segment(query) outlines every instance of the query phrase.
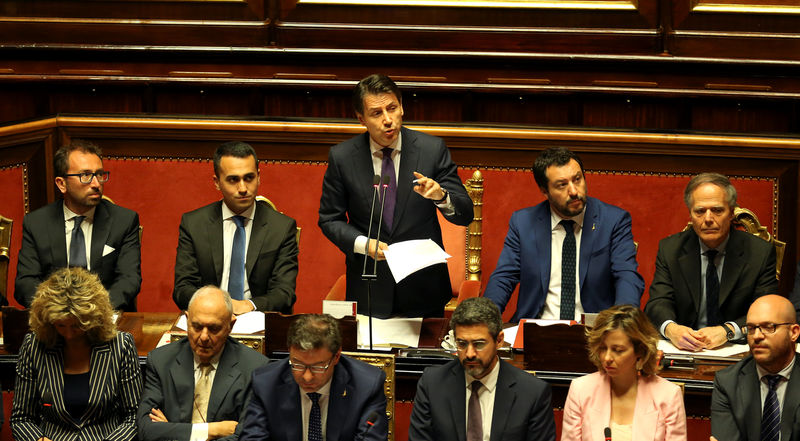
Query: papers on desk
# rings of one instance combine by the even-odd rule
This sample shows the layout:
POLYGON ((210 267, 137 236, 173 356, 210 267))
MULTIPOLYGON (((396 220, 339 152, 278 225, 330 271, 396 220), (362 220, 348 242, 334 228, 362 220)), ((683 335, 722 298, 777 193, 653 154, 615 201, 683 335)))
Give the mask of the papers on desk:
MULTIPOLYGON (((231 332, 234 334, 252 334, 266 330, 265 329, 265 320, 264 313, 259 311, 252 311, 238 316, 231 332)), ((186 314, 181 314, 175 326, 184 331, 188 329, 186 314)))
POLYGON ((665 355, 687 355, 695 357, 710 358, 728 358, 740 354, 749 352, 749 347, 745 344, 737 344, 727 343, 721 347, 716 349, 705 349, 697 352, 682 350, 677 348, 668 340, 661 339, 658 343, 658 349, 663 351, 665 355))
MULTIPOLYGON (((382 319, 372 318, 373 348, 410 347, 418 347, 422 322, 422 318, 398 318, 382 319)), ((368 316, 357 314, 358 328, 358 344, 359 348, 369 348, 370 343, 369 330, 369 320, 368 316)))
POLYGON ((452 257, 430 239, 412 240, 395 243, 389 246, 384 252, 385 257, 396 283, 398 283, 411 274, 429 266, 440 263, 446 263, 446 259, 452 257))

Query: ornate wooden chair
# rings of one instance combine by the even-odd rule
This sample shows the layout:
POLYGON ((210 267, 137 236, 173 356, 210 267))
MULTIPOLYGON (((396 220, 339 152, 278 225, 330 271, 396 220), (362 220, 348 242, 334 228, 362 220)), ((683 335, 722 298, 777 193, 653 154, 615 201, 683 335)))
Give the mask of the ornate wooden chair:
POLYGON ((387 401, 386 413, 388 421, 388 441, 394 441, 395 437, 395 358, 394 354, 380 354, 361 352, 343 352, 342 353, 352 358, 359 360, 377 367, 384 371, 386 375, 384 386, 384 391, 387 401))
POLYGON ((0 215, 0 305, 8 304, 7 299, 8 274, 10 261, 10 246, 13 221, 0 215))

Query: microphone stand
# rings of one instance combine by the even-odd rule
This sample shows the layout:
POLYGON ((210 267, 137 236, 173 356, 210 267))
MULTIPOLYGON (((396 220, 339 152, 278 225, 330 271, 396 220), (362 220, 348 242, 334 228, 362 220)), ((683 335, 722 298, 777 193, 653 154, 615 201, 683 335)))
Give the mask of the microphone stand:
MULTIPOLYGON (((378 254, 379 240, 383 222, 383 215, 385 204, 385 196, 390 180, 389 176, 384 175, 382 178, 382 192, 380 195, 380 199, 381 203, 378 224, 376 238, 376 244, 372 262, 374 262, 371 281, 377 280, 377 268, 378 254)), ((368 282, 368 315, 370 343, 370 351, 373 351, 373 343, 371 297, 371 290, 369 287, 369 280, 368 282)))
MULTIPOLYGON (((373 192, 369 222, 367 238, 364 255, 365 255, 361 278, 366 282, 367 288, 367 307, 369 328, 370 352, 373 348, 372 317, 371 298, 371 282, 377 280, 377 261, 370 275, 367 272, 367 259, 370 255, 369 248, 369 243, 371 239, 371 234, 375 207, 376 197, 380 199, 379 192, 379 185, 382 178, 378 175, 373 175, 373 192)), ((380 228, 381 222, 379 219, 378 232, 376 238, 376 249, 374 259, 377 260, 377 251, 380 234, 380 228)), ((383 207, 383 203, 380 211, 382 217, 383 207)))

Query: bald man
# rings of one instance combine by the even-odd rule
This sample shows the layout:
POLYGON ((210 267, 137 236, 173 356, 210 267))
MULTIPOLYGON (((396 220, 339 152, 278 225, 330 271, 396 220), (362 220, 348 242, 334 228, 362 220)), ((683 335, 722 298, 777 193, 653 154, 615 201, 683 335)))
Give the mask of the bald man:
POLYGON ((223 439, 235 441, 239 435, 238 425, 250 396, 252 371, 269 363, 268 358, 229 337, 235 318, 231 299, 228 293, 214 286, 206 286, 197 290, 189 301, 187 315, 187 337, 153 350, 148 356, 144 390, 137 415, 138 432, 140 441, 204 441, 208 439, 223 439))
POLYGON ((712 440, 729 441, 741 440, 800 441, 800 367, 797 363, 795 345, 800 333, 793 304, 785 298, 777 295, 768 295, 756 299, 748 310, 745 327, 751 355, 716 374, 711 408, 712 440))

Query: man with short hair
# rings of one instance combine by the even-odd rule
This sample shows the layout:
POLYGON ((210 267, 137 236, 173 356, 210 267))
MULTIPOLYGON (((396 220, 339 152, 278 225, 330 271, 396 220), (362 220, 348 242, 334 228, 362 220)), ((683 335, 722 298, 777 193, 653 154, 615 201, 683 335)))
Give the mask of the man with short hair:
POLYGON ((256 370, 253 375, 253 397, 247 410, 241 441, 318 441, 387 440, 388 422, 386 412, 386 398, 384 393, 385 373, 378 368, 341 354, 342 340, 338 322, 329 315, 306 314, 297 318, 288 330, 287 341, 289 348, 289 359, 256 370))
POLYGON ((97 145, 86 140, 74 139, 56 151, 53 162, 55 184, 64 198, 29 213, 24 217, 22 243, 18 258, 14 297, 24 307, 29 307, 35 294, 36 287, 54 271, 67 266, 79 266, 97 274, 107 291, 113 308, 128 311, 136 311, 136 299, 141 287, 139 224, 138 214, 131 210, 118 206, 103 198, 104 184, 110 179, 110 172, 103 168, 102 153, 97 145))
POLYGON ((800 334, 800 330, 792 303, 780 295, 766 295, 755 300, 748 310, 746 318, 747 339, 751 354, 734 365, 716 373, 711 408, 711 426, 712 440, 717 439, 721 441, 737 440, 768 441, 800 441, 800 366, 797 362, 796 343, 800 334))
POLYGON ((546 200, 535 206, 522 209, 512 214, 503 250, 487 285, 484 295, 504 310, 515 289, 519 284, 517 308, 512 321, 528 318, 579 320, 583 312, 595 313, 617 304, 631 304, 638 307, 645 283, 639 273, 631 227, 631 216, 627 211, 587 196, 587 185, 581 157, 565 148, 559 147, 546 149, 536 160, 533 167, 534 178, 546 200))
POLYGON ((692 228, 661 240, 656 260, 655 272, 645 312, 661 334, 672 342, 677 348, 694 351, 719 347, 728 341, 740 339, 748 307, 760 296, 778 292, 775 249, 771 244, 748 233, 731 228, 737 203, 736 189, 725 176, 717 173, 702 173, 692 178, 685 189, 684 200, 689 211, 692 228))
POLYGON ((185 309, 191 296, 199 287, 210 284, 218 286, 229 292, 233 300, 233 312, 238 315, 254 310, 290 313, 296 298, 295 293, 298 259, 297 229, 295 220, 278 212, 264 202, 256 201, 260 178, 256 153, 250 145, 242 142, 228 142, 218 147, 214 154, 214 184, 222 195, 222 200, 184 214, 181 220, 175 267, 173 298, 179 308, 185 309))
POLYGON ((556 436, 551 400, 551 388, 549 384, 499 359, 497 351, 503 341, 502 321, 499 309, 492 301, 483 296, 462 301, 452 315, 450 326, 454 333, 459 358, 443 365, 427 368, 418 382, 409 431, 409 441, 480 441, 486 439, 509 441, 554 441, 556 436))
POLYGON ((446 263, 433 265, 417 271, 396 284, 382 253, 390 244, 409 240, 430 239, 442 246, 442 235, 436 212, 440 211, 447 221, 457 225, 467 226, 473 220, 473 206, 442 139, 402 127, 403 108, 400 90, 392 80, 384 75, 375 74, 362 79, 353 90, 353 103, 358 120, 367 128, 366 132, 332 147, 329 154, 328 167, 324 176, 318 222, 322 233, 346 255, 346 299, 358 302, 358 313, 368 314, 368 282, 372 292, 371 304, 374 317, 386 318, 395 315, 414 317, 443 316, 445 304, 453 297, 446 263), (387 179, 381 234, 379 240, 366 237, 372 224, 372 235, 376 234, 381 202, 377 198, 375 214, 370 219, 375 175, 387 179), (366 267, 371 274, 376 253, 377 257, 377 280, 370 282, 361 279, 365 256, 369 256, 366 267))
POLYGON ((205 286, 196 291, 189 302, 187 314, 187 337, 153 350, 148 356, 142 400, 137 413, 138 436, 141 441, 202 441, 221 438, 231 441, 235 441, 242 429, 237 424, 242 420, 250 392, 251 375, 256 368, 267 365, 269 361, 265 356, 229 337, 235 319, 229 294, 214 286, 205 286))

